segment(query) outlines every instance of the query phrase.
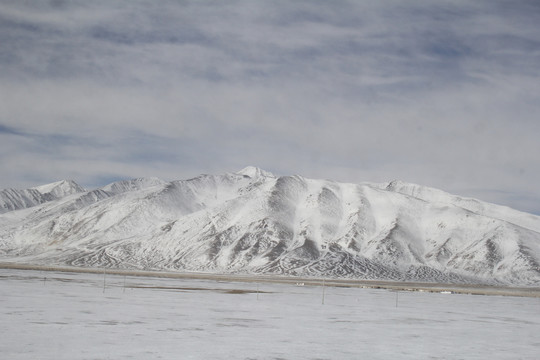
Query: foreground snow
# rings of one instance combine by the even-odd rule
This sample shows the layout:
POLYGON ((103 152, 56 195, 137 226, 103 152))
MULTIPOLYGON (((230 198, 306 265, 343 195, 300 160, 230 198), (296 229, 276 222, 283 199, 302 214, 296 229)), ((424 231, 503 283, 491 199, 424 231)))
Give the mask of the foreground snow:
POLYGON ((5 359, 222 359, 226 358, 243 359, 477 359, 536 359, 540 351, 538 332, 540 328, 540 299, 534 298, 435 294, 352 288, 325 288, 323 305, 323 289, 319 287, 174 279, 131 277, 92 274, 7 270, 0 270, 1 323, 6 330, 0 340, 0 352, 5 359))

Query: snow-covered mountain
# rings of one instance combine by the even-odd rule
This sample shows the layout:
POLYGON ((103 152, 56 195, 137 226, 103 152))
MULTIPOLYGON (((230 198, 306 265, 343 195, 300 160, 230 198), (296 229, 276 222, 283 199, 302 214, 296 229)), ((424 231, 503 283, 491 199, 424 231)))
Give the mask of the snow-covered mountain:
POLYGON ((121 181, 88 192, 72 182, 62 182, 21 191, 5 190, 0 194, 4 213, 0 215, 0 261, 123 268, 218 272, 265 273, 399 280, 526 285, 540 285, 540 217, 500 206, 452 195, 439 190, 396 181, 382 184, 350 184, 292 176, 277 177, 258 168, 248 167, 238 172, 221 175, 202 175, 193 179, 167 182, 155 178, 121 181))
POLYGON ((69 180, 64 180, 57 182, 24 190, 8 189, 0 190, 0 214, 10 211, 22 209, 35 206, 47 202, 59 199, 68 195, 84 192, 85 190, 73 181, 69 180))

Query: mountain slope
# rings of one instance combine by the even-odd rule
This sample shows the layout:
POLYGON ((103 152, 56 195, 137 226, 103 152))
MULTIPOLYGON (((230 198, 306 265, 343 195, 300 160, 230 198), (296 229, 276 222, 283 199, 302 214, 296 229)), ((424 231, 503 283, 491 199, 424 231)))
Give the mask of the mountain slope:
POLYGON ((158 179, 138 179, 114 183, 97 190, 70 194, 55 200, 0 214, 0 260, 13 261, 127 268, 225 272, 275 273, 321 276, 358 277, 366 279, 378 279, 526 285, 540 285, 540 218, 503 207, 450 195, 435 189, 397 182, 386 184, 348 184, 290 176, 277 177, 260 169, 250 167, 238 172, 218 176, 204 175, 188 180, 165 182, 158 179))

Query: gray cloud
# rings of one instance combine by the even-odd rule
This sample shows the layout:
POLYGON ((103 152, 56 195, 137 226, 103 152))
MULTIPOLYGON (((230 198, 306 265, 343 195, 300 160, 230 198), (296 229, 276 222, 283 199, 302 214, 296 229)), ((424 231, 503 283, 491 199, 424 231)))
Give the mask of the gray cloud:
POLYGON ((293 173, 352 182, 386 181, 398 178, 539 213, 537 184, 540 178, 539 144, 540 42, 540 10, 536 2, 474 1, 360 2, 362 1, 188 2, 45 2, 35 3, 0 1, 0 166, 11 171, 0 174, 0 188, 28 186, 70 177, 88 186, 99 186, 106 180, 147 175, 175 180, 203 173, 233 171, 251 163, 283 175, 293 173))

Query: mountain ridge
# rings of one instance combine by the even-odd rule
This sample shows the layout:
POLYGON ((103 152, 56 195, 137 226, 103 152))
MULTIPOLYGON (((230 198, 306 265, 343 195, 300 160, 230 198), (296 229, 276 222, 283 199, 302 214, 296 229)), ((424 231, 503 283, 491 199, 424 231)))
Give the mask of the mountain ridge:
POLYGON ((328 276, 383 280, 530 285, 540 285, 540 217, 472 199, 463 198, 435 189, 402 182, 353 184, 291 176, 277 176, 256 167, 248 167, 237 172, 220 175, 201 175, 192 179, 167 182, 156 178, 142 178, 116 182, 94 190, 70 193, 60 198, 0 214, 0 259, 14 262, 141 269, 233 273, 266 273, 311 276, 328 276))
POLYGON ((0 190, 0 214, 11 211, 23 209, 42 204, 46 202, 57 200, 72 194, 85 192, 86 190, 72 180, 62 180, 57 182, 52 183, 21 190, 12 188, 0 190))

